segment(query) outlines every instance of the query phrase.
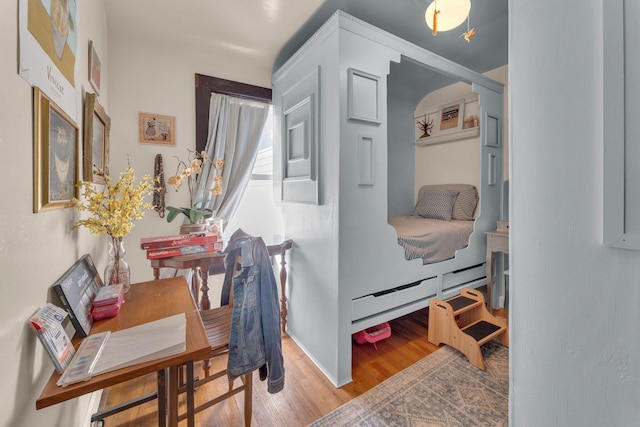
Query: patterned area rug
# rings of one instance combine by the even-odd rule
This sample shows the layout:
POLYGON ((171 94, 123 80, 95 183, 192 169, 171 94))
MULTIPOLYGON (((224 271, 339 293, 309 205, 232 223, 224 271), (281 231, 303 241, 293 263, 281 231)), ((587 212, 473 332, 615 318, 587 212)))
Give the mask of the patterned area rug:
POLYGON ((464 355, 449 346, 445 346, 320 419, 310 425, 311 427, 360 426, 436 427, 445 426, 508 426, 508 348, 502 346, 496 341, 490 341, 481 347, 487 370, 483 372, 470 364, 464 355))

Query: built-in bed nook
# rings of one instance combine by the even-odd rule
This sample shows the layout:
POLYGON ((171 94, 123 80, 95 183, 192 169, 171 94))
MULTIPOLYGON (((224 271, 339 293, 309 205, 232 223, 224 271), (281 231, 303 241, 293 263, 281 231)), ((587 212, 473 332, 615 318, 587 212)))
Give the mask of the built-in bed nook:
POLYGON ((432 298, 444 299, 459 293, 462 288, 476 288, 485 285, 486 231, 493 230, 500 217, 503 160, 502 147, 503 85, 425 50, 339 11, 278 68, 273 75, 274 131, 274 194, 282 209, 286 236, 294 237, 296 250, 291 252, 288 293, 289 305, 287 331, 337 387, 351 381, 352 334, 428 306, 432 298), (455 237, 442 237, 442 231, 420 232, 415 225, 426 222, 444 224, 455 237), (431 136, 425 138, 415 124, 432 121, 431 136), (451 121, 451 105, 459 117, 451 121))

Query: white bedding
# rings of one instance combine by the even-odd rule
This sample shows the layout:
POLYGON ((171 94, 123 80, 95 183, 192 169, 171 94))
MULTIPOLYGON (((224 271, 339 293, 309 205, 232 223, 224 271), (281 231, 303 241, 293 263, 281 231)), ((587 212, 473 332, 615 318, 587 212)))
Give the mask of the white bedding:
POLYGON ((474 221, 464 220, 452 220, 448 221, 418 217, 412 215, 388 217, 388 223, 394 227, 398 235, 398 243, 404 247, 406 260, 422 258, 424 264, 433 263, 453 258, 456 250, 462 249, 468 245, 469 237, 473 230, 474 221))

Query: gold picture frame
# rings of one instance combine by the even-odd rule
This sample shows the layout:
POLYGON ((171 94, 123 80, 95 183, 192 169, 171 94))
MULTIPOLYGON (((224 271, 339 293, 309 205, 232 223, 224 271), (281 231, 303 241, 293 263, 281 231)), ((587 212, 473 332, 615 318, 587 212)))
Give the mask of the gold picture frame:
POLYGON ((34 194, 34 213, 54 209, 71 207, 74 205, 73 198, 78 196, 79 191, 76 185, 78 178, 78 158, 79 132, 77 124, 57 105, 42 92, 38 87, 34 87, 33 99, 34 113, 33 118, 34 152, 34 178, 33 182, 34 194))
POLYGON ((111 119, 97 100, 97 95, 93 93, 87 93, 85 102, 84 117, 83 170, 83 177, 84 181, 91 181, 95 183, 101 184, 105 183, 104 175, 108 175, 109 171, 109 142, 111 119))
POLYGON ((173 116, 168 116, 151 113, 139 112, 139 142, 144 143, 167 145, 175 145, 176 141, 176 118, 173 116))

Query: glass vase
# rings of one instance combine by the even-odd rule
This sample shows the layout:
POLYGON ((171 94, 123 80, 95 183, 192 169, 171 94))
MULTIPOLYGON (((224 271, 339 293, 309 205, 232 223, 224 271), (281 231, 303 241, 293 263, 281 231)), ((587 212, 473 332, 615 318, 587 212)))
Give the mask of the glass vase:
POLYGON ((206 219, 205 221, 206 227, 206 231, 211 234, 216 234, 221 241, 223 235, 224 219, 214 216, 206 219))
POLYGON ((125 250, 123 242, 121 237, 115 237, 111 236, 109 243, 109 259, 104 274, 104 281, 105 285, 109 285, 122 284, 124 293, 129 292, 130 286, 130 268, 128 264, 124 259, 125 250))

